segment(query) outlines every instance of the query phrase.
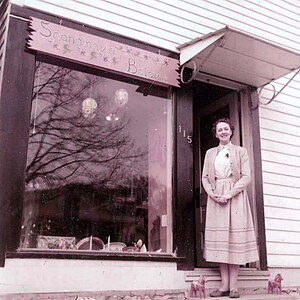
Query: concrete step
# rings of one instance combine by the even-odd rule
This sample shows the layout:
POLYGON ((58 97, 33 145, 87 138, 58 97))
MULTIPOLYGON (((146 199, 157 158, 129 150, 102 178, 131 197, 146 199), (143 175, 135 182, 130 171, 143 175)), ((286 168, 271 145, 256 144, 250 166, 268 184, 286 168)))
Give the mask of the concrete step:
MULTIPOLYGON (((248 268, 241 268, 238 279, 238 284, 239 288, 245 290, 243 291, 249 294, 253 294, 253 292, 259 291, 260 293, 264 293, 267 286, 270 275, 269 271, 260 271, 256 269, 248 268)), ((185 272, 185 281, 190 282, 198 280, 201 275, 205 275, 207 280, 206 287, 208 289, 217 288, 221 280, 219 270, 216 268, 204 268, 200 269, 197 269, 190 271, 185 272)))

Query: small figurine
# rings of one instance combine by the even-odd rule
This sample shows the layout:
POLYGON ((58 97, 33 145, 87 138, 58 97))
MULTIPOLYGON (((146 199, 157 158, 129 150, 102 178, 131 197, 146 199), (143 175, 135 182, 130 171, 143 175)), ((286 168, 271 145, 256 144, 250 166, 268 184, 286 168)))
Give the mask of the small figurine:
POLYGON ((139 253, 140 252, 147 252, 147 250, 146 246, 140 238, 135 244, 134 242, 134 248, 135 246, 139 253))
POLYGON ((268 282, 268 293, 272 293, 273 294, 275 292, 279 292, 281 295, 282 289, 281 282, 283 279, 283 278, 279 272, 275 277, 273 281, 273 279, 269 279, 268 282))
POLYGON ((137 247, 138 247, 140 250, 143 245, 143 242, 140 238, 135 245, 137 247))
POLYGON ((205 275, 201 275, 199 279, 197 281, 193 281, 191 284, 191 286, 189 296, 192 297, 194 296, 197 297, 197 291, 199 291, 199 297, 201 298, 205 298, 205 284, 207 281, 207 280, 205 275))

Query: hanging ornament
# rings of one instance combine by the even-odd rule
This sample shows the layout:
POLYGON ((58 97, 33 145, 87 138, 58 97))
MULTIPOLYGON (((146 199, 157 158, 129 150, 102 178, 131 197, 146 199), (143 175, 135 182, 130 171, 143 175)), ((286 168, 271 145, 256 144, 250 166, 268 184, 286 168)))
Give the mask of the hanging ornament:
POLYGON ((126 89, 118 89, 115 94, 115 102, 118 107, 122 107, 126 105, 128 102, 128 93, 126 89))
POLYGON ((92 92, 93 88, 92 75, 90 78, 90 82, 89 97, 82 101, 82 113, 85 118, 94 118, 95 116, 95 112, 98 105, 97 104, 96 100, 92 98, 92 92))
POLYGON ((85 118, 94 118, 95 114, 95 111, 97 107, 97 103, 95 99, 91 98, 86 98, 82 103, 82 113, 85 118))

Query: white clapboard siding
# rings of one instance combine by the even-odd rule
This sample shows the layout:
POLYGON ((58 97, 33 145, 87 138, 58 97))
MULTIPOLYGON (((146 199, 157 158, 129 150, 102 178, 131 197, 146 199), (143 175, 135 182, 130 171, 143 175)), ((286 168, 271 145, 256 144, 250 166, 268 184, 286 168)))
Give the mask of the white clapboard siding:
POLYGON ((269 253, 272 254, 283 253, 281 254, 288 255, 294 255, 299 256, 300 254, 300 243, 289 243, 287 246, 285 243, 271 242, 267 242, 267 249, 269 249, 269 253))
POLYGON ((274 184, 264 183, 264 192, 267 194, 276 196, 287 197, 297 199, 299 199, 299 195, 300 189, 298 188, 288 186, 283 183, 280 185, 274 184))
MULTIPOLYGON (((279 132, 288 134, 294 136, 300 136, 297 132, 300 126, 292 125, 284 122, 284 120, 274 120, 262 117, 261 116, 260 123, 260 127, 269 130, 274 130, 279 132)), ((295 114, 294 112, 300 111, 300 106, 299 108, 291 106, 287 106, 287 113, 290 109, 290 114, 294 115, 295 114)), ((275 101, 274 103, 274 107, 276 110, 275 105, 275 101)), ((300 125, 300 119, 299 121, 299 125, 300 125)))
MULTIPOLYGON (((293 114, 287 114, 286 112, 273 109, 272 109, 270 105, 266 106, 261 105, 259 111, 260 116, 266 118, 270 119, 279 120, 280 122, 284 122, 288 124, 290 124, 296 127, 300 127, 299 126, 300 117, 297 116, 293 114)), ((297 145, 290 139, 292 138, 283 139, 282 140, 280 136, 269 136, 269 132, 266 130, 261 130, 261 137, 264 138, 271 140, 280 142, 284 142, 284 140, 289 140, 291 145, 297 145)))
POLYGON ((274 87, 276 93, 280 92, 274 101, 286 103, 284 104, 289 105, 293 105, 297 107, 300 107, 299 98, 299 91, 300 81, 297 79, 300 78, 300 74, 288 83, 289 78, 284 77, 282 78, 277 80, 276 82, 272 82, 272 85, 267 85, 267 86, 263 88, 263 92, 261 92, 261 97, 263 101, 261 102, 268 102, 268 100, 272 97, 274 92, 274 87), (287 82, 288 84, 289 85, 285 85, 287 82))
MULTIPOLYGON (((295 122, 294 126, 300 126, 300 107, 298 107, 294 105, 287 104, 282 102, 279 102, 279 98, 272 102, 272 106, 267 107, 273 111, 282 112, 291 116, 298 118, 298 122, 295 122)), ((279 119, 278 121, 280 121, 279 119)), ((263 114, 262 115, 263 117, 263 114)))
MULTIPOLYGON (((237 3, 246 1, 235 2, 234 9, 228 9, 228 5, 233 1, 212 1, 204 0, 206 1, 192 0, 179 0, 175 1, 167 0, 161 0, 165 3, 171 3, 179 7, 184 11, 193 12, 199 16, 200 22, 204 22, 208 19, 213 21, 218 20, 221 26, 222 27, 228 25, 237 28, 241 30, 274 42, 274 38, 279 43, 287 46, 293 49, 297 49, 299 40, 299 36, 294 33, 290 35, 287 31, 285 34, 284 30, 287 24, 281 21, 282 29, 276 28, 276 34, 272 25, 275 20, 278 20, 278 16, 273 15, 272 11, 269 14, 269 20, 261 16, 258 20, 252 17, 252 12, 248 9, 244 9, 237 3)), ((259 13, 259 6, 257 9, 257 13, 259 13)))
POLYGON ((283 174, 287 176, 294 176, 298 177, 299 175, 299 167, 296 167, 291 164, 291 162, 283 162, 279 161, 279 162, 268 161, 265 157, 262 161, 262 169, 267 172, 269 171, 270 172, 281 174, 283 174))
MULTIPOLYGON (((288 48, 295 50, 299 50, 300 38, 298 34, 300 29, 298 19, 300 13, 293 4, 285 3, 286 11, 275 4, 280 0, 267 1, 267 4, 262 1, 253 1, 245 0, 237 1, 221 0, 217 1, 211 0, 153 0, 149 1, 143 0, 66 0, 62 1, 52 0, 23 0, 23 5, 54 14, 135 39, 163 48, 173 51, 177 51, 176 46, 207 33, 221 28, 227 25, 277 44, 283 45, 288 48)), ((17 3, 21 0, 11 0, 17 3)))
MULTIPOLYGON (((296 136, 296 135, 282 133, 275 129, 273 130, 269 129, 261 128, 261 137, 272 141, 277 141, 281 143, 291 145, 300 146, 300 136, 296 136)), ((293 119, 291 116, 287 115, 287 118, 292 119, 293 119)), ((286 159, 289 161, 289 157, 285 157, 285 161, 286 159)), ((274 115, 275 117, 276 113, 274 110, 274 115)), ((281 152, 279 148, 278 150, 280 152, 281 152)), ((284 147, 284 145, 281 146, 284 147)), ((278 157, 275 158, 278 159, 278 157)))
MULTIPOLYGON (((285 154, 280 152, 280 150, 279 148, 277 152, 273 151, 262 150, 262 155, 268 159, 268 161, 282 162, 284 164, 281 166, 287 165, 291 165, 300 168, 300 156, 293 156, 285 154)), ((299 175, 299 173, 294 175, 299 175)))
MULTIPOLYGON (((288 105, 296 107, 296 110, 299 106, 299 89, 295 89, 288 87, 287 87, 279 93, 274 101, 274 103, 278 102, 285 103, 285 105, 288 105)), ((274 81, 272 84, 273 86, 274 84, 275 90, 272 88, 264 88, 262 93, 260 95, 260 100, 262 105, 265 103, 269 103, 269 101, 272 97, 273 95, 277 93, 281 90, 281 89, 280 85, 279 88, 274 81)), ((276 110, 275 106, 272 110, 276 110)), ((293 107, 290 109, 293 110, 293 107)), ((279 110, 277 111, 281 111, 283 110, 279 110)), ((300 82, 299 85, 297 86, 300 86, 300 82)))
POLYGON ((295 78, 294 76, 295 74, 298 70, 294 70, 294 71, 282 77, 277 80, 276 80, 275 84, 281 84, 282 86, 286 84, 292 77, 294 77, 293 80, 288 83, 287 89, 292 88, 299 89, 300 78, 300 74, 298 73, 295 78))
POLYGON ((266 218, 265 222, 267 231, 268 230, 277 230, 278 234, 284 236, 286 232, 296 232, 296 233, 300 232, 300 220, 298 221, 292 220, 288 220, 283 218, 279 219, 273 218, 266 218))
MULTIPOLYGON (((24 0, 24 5, 33 8, 66 18, 90 25, 90 26, 125 36, 151 44, 159 46, 166 49, 174 49, 178 44, 171 40, 172 33, 164 32, 163 30, 159 31, 157 27, 135 21, 135 17, 139 13, 132 11, 130 16, 126 16, 125 9, 123 14, 118 14, 105 10, 107 3, 106 1, 79 1, 72 0, 60 1, 24 0), (78 10, 79 4, 82 8, 81 2, 86 2, 84 5, 85 9, 78 10)), ((184 42, 186 38, 181 39, 180 35, 175 35, 180 42, 184 42)), ((135 7, 133 3, 131 7, 135 7)))
MULTIPOLYGON (((265 207, 273 207, 291 209, 300 210, 300 198, 296 199, 288 197, 284 197, 266 194, 264 196, 264 201, 265 207)), ((283 215, 286 215, 286 212, 288 211, 282 211, 283 215)))
MULTIPOLYGON (((300 210, 298 209, 282 208, 274 207, 270 206, 266 211, 266 215, 265 213, 266 218, 271 218, 282 219, 282 215, 283 217, 285 215, 289 217, 289 220, 297 221, 300 222, 300 210)), ((300 240, 296 242, 299 242, 300 244, 300 240)), ((298 228, 299 230, 300 233, 300 228, 298 228)), ((299 224, 300 226, 300 223, 299 224)))
POLYGON ((296 243, 300 249, 300 232, 288 232, 284 235, 279 235, 277 231, 275 231, 269 230, 266 236, 268 241, 271 242, 283 243, 290 244, 294 244, 296 243))
MULTIPOLYGON (((298 115, 298 114, 300 107, 300 102, 295 100, 299 97, 299 93, 300 81, 296 81, 295 79, 292 81, 281 91, 280 91, 283 87, 283 85, 276 83, 280 81, 275 82, 271 82, 277 92, 280 92, 272 102, 272 106, 268 106, 268 108, 280 111, 291 108, 289 109, 293 112, 291 113, 298 115)), ((273 88, 269 88, 270 86, 269 84, 268 87, 264 88, 260 95, 261 98, 269 99, 272 94, 274 90, 273 88)))
POLYGON ((299 264, 297 263, 299 260, 299 255, 289 255, 273 254, 269 254, 268 257, 268 265, 274 267, 280 267, 280 268, 285 266, 293 268, 295 268, 299 267, 299 264))
MULTIPOLYGON (((300 101, 299 97, 300 93, 299 73, 269 105, 261 105, 259 110, 260 118, 261 149, 262 159, 263 181, 265 212, 266 233, 268 260, 269 266, 292 267, 300 267, 300 159, 300 101)), ((269 100, 273 92, 272 88, 269 84, 260 94, 260 99, 264 104, 269 100)), ((277 93, 284 86, 294 73, 292 73, 273 83, 277 93)), ((284 5, 288 3, 280 3, 284 5)))
MULTIPOLYGON (((281 148, 281 152, 286 154, 291 155, 298 156, 299 154, 299 147, 294 145, 289 145, 285 144, 284 147, 281 142, 276 141, 272 141, 268 139, 261 139, 261 148, 265 150, 276 151, 278 151, 279 148, 281 148)), ((279 173, 289 175, 287 174, 291 174, 283 171, 286 171, 281 169, 279 173)), ((266 120, 269 121, 266 119, 261 118, 261 123, 266 120)), ((285 123, 281 123, 283 127, 286 125, 285 123)), ((271 172, 270 170, 264 170, 271 172)))
POLYGON ((278 174, 274 172, 265 172, 264 170, 263 175, 263 182, 273 184, 280 185, 285 184, 283 185, 288 186, 300 189, 300 176, 294 175, 296 176, 288 176, 280 174, 278 174))
MULTIPOLYGON (((247 1, 236 1, 240 6, 250 10, 253 12, 254 16, 258 13, 256 12, 259 11, 261 18, 265 19, 269 19, 271 13, 271 19, 273 13, 277 13, 276 14, 282 23, 283 21, 287 26, 291 26, 292 28, 299 29, 298 17, 298 13, 294 13, 300 8, 298 6, 294 6, 295 2, 295 0, 293 4, 287 5, 286 4, 286 9, 278 9, 278 5, 279 1, 271 1, 271 5, 272 4, 276 3, 277 7, 271 6, 269 1, 265 1, 249 0, 247 1)), ((273 20, 277 26, 277 24, 278 20, 273 20)))

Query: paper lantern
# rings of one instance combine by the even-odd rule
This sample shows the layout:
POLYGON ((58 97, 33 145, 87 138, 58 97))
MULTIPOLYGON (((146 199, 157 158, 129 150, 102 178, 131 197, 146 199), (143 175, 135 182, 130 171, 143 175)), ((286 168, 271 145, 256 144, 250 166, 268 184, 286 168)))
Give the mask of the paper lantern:
POLYGON ((82 113, 85 118, 93 118, 95 115, 95 111, 97 107, 97 103, 95 99, 91 98, 86 98, 82 103, 82 113))
POLYGON ((128 102, 128 93, 126 89, 118 89, 115 94, 115 102, 118 107, 122 107, 126 105, 128 102))

